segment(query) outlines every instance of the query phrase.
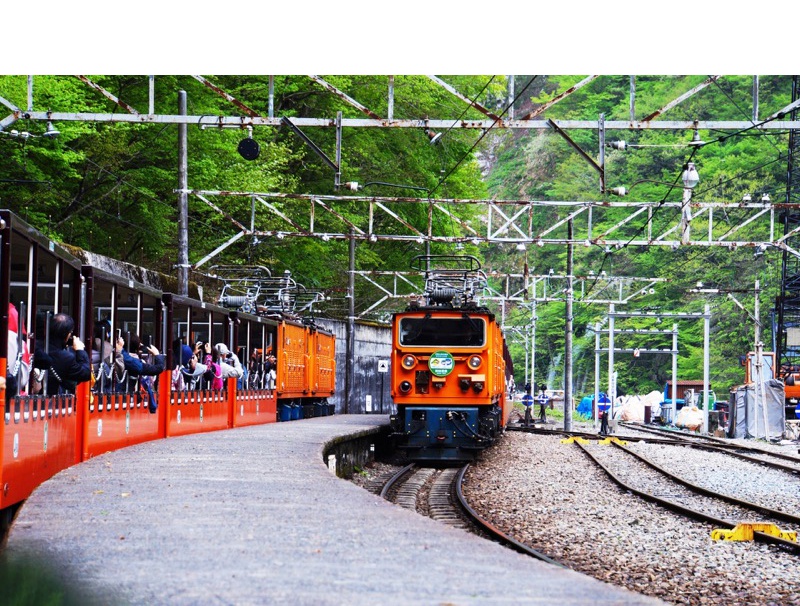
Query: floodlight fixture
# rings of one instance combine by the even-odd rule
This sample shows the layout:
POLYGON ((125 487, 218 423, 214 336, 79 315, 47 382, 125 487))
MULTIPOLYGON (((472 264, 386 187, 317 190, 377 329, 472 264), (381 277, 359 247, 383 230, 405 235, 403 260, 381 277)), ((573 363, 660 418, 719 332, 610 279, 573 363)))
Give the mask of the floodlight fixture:
POLYGON ((430 129, 425 129, 425 134, 428 136, 430 145, 437 145, 441 139, 443 133, 438 133, 430 129))
POLYGON ((61 133, 53 125, 52 121, 48 120, 46 126, 46 131, 41 135, 42 137, 53 138, 57 137, 61 133))
POLYGON ((698 184, 700 180, 699 175, 693 162, 688 162, 686 165, 682 174, 682 180, 685 188, 692 189, 698 184))

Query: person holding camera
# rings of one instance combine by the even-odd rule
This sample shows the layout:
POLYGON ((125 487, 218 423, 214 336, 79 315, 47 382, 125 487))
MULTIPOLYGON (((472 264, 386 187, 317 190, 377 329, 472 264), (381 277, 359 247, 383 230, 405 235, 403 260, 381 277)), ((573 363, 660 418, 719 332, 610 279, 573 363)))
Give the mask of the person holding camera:
POLYGON ((190 346, 182 344, 182 340, 178 339, 173 344, 173 358, 177 361, 176 366, 172 372, 172 391, 180 391, 195 390, 201 388, 204 374, 207 372, 207 367, 198 361, 198 356, 190 346))
POLYGON ((149 411, 154 414, 158 406, 155 381, 152 377, 158 377, 165 369, 165 356, 153 345, 146 346, 142 344, 138 335, 131 334, 129 338, 130 352, 124 348, 125 342, 120 336, 117 340, 116 349, 121 355, 129 378, 126 391, 138 392, 141 397, 141 388, 147 393, 149 411), (147 362, 143 358, 148 354, 152 356, 152 363, 147 362))
POLYGON ((116 349, 121 355, 125 365, 125 369, 131 378, 136 378, 142 376, 156 376, 165 370, 165 358, 164 354, 160 354, 158 349, 153 344, 146 346, 141 343, 140 336, 131 333, 130 338, 130 348, 126 350, 124 340, 120 336, 117 340, 116 349), (143 357, 149 354, 153 357, 152 363, 148 363, 143 357))
POLYGON ((77 384, 90 380, 92 373, 90 360, 85 350, 85 345, 79 337, 73 334, 75 327, 74 319, 66 314, 60 313, 54 315, 51 319, 49 327, 49 349, 45 351, 45 334, 37 334, 37 345, 34 356, 34 367, 47 371, 47 395, 74 394, 77 384))
POLYGON ((112 333, 111 324, 108 318, 104 319, 94 324, 93 337, 93 344, 91 354, 91 362, 95 381, 93 390, 103 393, 111 393, 117 390, 125 374, 125 366, 122 357, 112 344, 112 333))
POLYGON ((224 343, 219 343, 214 346, 214 361, 219 364, 221 371, 221 377, 224 382, 227 378, 232 377, 238 379, 242 377, 244 371, 241 363, 237 355, 230 351, 224 343))
POLYGON ((265 380, 265 386, 268 392, 268 398, 274 398, 274 392, 276 388, 277 370, 277 359, 273 354, 269 354, 266 359, 264 366, 265 380))

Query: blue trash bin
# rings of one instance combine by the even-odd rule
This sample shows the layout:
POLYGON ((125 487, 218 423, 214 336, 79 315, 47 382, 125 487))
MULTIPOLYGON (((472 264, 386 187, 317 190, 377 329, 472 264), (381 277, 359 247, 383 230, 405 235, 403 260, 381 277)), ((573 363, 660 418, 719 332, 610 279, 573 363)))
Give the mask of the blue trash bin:
POLYGON ((292 410, 291 405, 287 404, 280 404, 278 408, 279 421, 288 421, 292 419, 292 410))

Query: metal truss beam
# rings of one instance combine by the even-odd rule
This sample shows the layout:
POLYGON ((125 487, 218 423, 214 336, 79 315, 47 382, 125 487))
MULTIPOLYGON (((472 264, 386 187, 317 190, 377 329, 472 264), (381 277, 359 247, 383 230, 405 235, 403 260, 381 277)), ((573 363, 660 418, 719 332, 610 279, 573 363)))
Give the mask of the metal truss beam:
POLYGON ((608 202, 436 199, 346 196, 321 196, 298 194, 189 190, 185 192, 227 217, 233 226, 247 235, 270 237, 317 237, 323 239, 383 241, 402 241, 515 245, 519 247, 574 244, 587 247, 602 246, 608 251, 629 246, 658 246, 676 248, 683 246, 736 248, 749 247, 760 254, 772 247, 800 258, 800 252, 789 245, 790 237, 800 231, 800 226, 784 235, 779 222, 781 212, 800 212, 800 204, 774 204, 768 201, 731 203, 723 202, 690 202, 688 215, 683 216, 683 202, 608 202), (262 204, 253 229, 245 230, 242 223, 223 212, 225 201, 211 202, 215 197, 221 200, 244 197, 257 200, 262 204), (451 234, 459 226, 464 228, 460 235, 435 235, 433 210, 452 218, 459 215, 459 209, 476 205, 486 212, 471 221, 461 220, 451 223, 451 234), (427 205, 430 211, 417 225, 405 218, 404 206, 427 205), (681 240, 682 221, 688 219, 692 227, 690 240, 681 240), (573 227, 572 236, 567 232, 570 223, 573 227), (356 213, 351 212, 354 206, 361 209, 356 213), (296 202, 307 202, 305 208, 296 202))
MULTIPOLYGON (((156 113, 154 105, 154 76, 148 76, 150 91, 150 103, 147 113, 141 112, 84 76, 78 76, 84 83, 127 111, 128 114, 81 112, 33 111, 33 75, 28 78, 28 110, 22 110, 10 101, 1 101, 12 112, 0 121, 0 131, 20 119, 35 120, 117 122, 152 124, 184 124, 205 127, 242 128, 263 126, 270 127, 281 127, 281 118, 273 116, 271 109, 268 116, 261 116, 244 101, 236 98, 203 76, 193 75, 195 79, 230 103, 247 116, 191 116, 156 113)), ((427 76, 430 80, 486 116, 488 120, 418 119, 394 120, 394 76, 387 76, 389 97, 387 103, 389 110, 385 118, 380 116, 320 76, 310 74, 309 79, 367 116, 367 119, 342 119, 341 126, 345 128, 374 128, 505 129, 542 130, 550 128, 547 120, 533 120, 554 105, 602 76, 593 75, 587 77, 530 112, 520 120, 504 119, 457 90, 438 76, 427 76)), ((704 129, 737 130, 752 127, 753 121, 669 121, 656 119, 669 110, 718 80, 721 76, 712 76, 641 120, 634 120, 634 76, 631 76, 631 121, 606 121, 603 126, 606 130, 685 130, 704 129)), ((766 129, 799 129, 799 121, 778 121, 794 109, 791 105, 772 114, 768 123, 758 127, 766 129)), ((291 118, 294 125, 302 127, 336 127, 336 119, 331 118, 291 118)), ((599 120, 561 120, 556 123, 561 129, 600 129, 599 120)), ((758 108, 758 76, 753 76, 753 107, 758 108)), ((270 109, 275 94, 270 87, 270 109)))
MULTIPOLYGON (((150 124, 183 124, 205 128, 213 127, 222 128, 279 127, 283 124, 283 117, 264 117, 189 115, 90 113, 86 112, 57 112, 25 111, 17 108, 0 122, 4 127, 20 119, 39 121, 65 121, 116 122, 150 124)), ((553 130, 549 120, 509 120, 496 122, 492 120, 412 119, 399 120, 343 118, 341 122, 343 128, 419 128, 470 130, 500 129, 521 130, 553 130)), ((659 120, 651 122, 610 120, 602 122, 605 130, 740 130, 754 127, 751 121, 714 120, 682 121, 659 120)), ((299 127, 336 128, 336 118, 306 118, 292 117, 290 122, 299 127)), ((600 126, 599 120, 553 120, 561 129, 584 129, 597 130, 600 126)), ((757 127, 766 130, 785 130, 800 129, 800 120, 773 120, 757 127)))
MULTIPOLYGON (((492 272, 487 276, 488 284, 479 300, 484 303, 510 303, 525 305, 533 303, 564 302, 568 297, 569 276, 552 273, 540 275, 510 274, 492 272)), ((654 294, 656 285, 668 281, 663 278, 644 278, 600 275, 572 276, 573 301, 583 304, 626 304, 635 298, 654 294)), ((392 300, 407 300, 411 296, 423 294, 425 285, 423 277, 417 272, 383 271, 355 271, 355 276, 375 288, 380 294, 373 304, 356 315, 360 319, 382 314, 392 300)))
POLYGON ((653 120, 665 112, 681 103, 703 89, 715 82, 723 76, 718 75, 716 76, 712 76, 697 86, 688 91, 663 107, 648 115, 644 120, 647 122, 653 120))

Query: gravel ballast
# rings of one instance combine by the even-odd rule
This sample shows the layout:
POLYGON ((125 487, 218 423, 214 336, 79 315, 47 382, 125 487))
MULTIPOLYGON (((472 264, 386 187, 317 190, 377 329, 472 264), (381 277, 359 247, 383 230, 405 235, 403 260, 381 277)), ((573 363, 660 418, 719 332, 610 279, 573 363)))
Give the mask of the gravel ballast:
MULTIPOLYGON (((711 541, 712 526, 679 516, 630 494, 617 486, 574 445, 561 443, 563 437, 509 431, 468 471, 463 491, 473 507, 504 532, 576 570, 599 579, 676 604, 703 605, 800 605, 799 556, 755 542, 711 541)), ((661 465, 695 483, 791 512, 799 511, 800 480, 790 474, 766 470, 750 463, 693 449, 637 443, 634 449, 661 465)), ((758 515, 751 514, 746 521, 757 521, 758 515)))

